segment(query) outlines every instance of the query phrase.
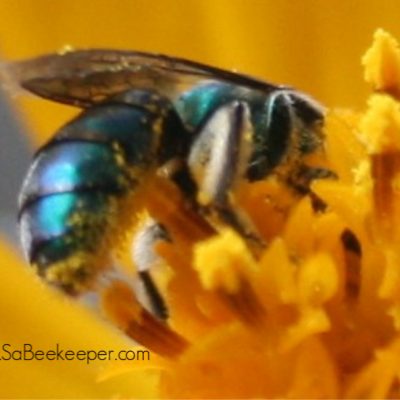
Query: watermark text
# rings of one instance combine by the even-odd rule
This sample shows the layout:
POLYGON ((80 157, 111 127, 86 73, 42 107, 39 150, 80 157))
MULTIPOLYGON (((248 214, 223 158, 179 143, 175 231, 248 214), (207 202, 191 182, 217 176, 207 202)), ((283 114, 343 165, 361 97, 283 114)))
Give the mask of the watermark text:
POLYGON ((31 343, 25 343, 20 347, 14 347, 8 343, 3 343, 0 349, 0 361, 41 361, 45 360, 54 361, 71 361, 76 360, 85 362, 89 364, 94 361, 108 361, 112 360, 129 361, 150 361, 150 352, 147 350, 132 349, 126 350, 114 350, 110 349, 106 350, 91 350, 93 349, 78 350, 64 349, 57 343, 54 348, 45 350, 41 349, 35 349, 31 343))

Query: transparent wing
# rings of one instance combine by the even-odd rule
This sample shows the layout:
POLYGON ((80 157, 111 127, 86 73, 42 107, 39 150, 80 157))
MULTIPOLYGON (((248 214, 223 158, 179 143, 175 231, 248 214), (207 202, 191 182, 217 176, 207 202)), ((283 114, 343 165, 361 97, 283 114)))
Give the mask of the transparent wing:
POLYGON ((185 90, 201 81, 212 80, 224 81, 269 93, 283 87, 250 77, 188 60, 157 54, 116 50, 91 49, 68 52, 64 54, 51 54, 23 61, 13 62, 3 66, 3 70, 12 80, 25 89, 39 96, 58 102, 84 107, 99 103, 109 96, 131 88, 154 88, 161 93, 173 98, 177 96, 185 90))

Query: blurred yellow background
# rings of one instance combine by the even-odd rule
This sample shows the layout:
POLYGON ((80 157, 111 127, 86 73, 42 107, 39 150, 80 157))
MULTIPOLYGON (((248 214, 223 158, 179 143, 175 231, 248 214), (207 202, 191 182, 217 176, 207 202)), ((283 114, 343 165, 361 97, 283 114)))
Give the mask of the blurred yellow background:
MULTIPOLYGON (((315 0, 272 1, 268 0, 162 0, 155 1, 137 0, 20 0, 16 2, 9 0, 1 0, 0 5, 2 20, 0 27, 0 53, 7 59, 23 58, 58 50, 68 44, 76 48, 99 47, 108 47, 145 50, 180 56, 255 75, 274 82, 289 84, 309 93, 328 106, 361 107, 368 89, 363 81, 360 58, 371 41, 373 31, 380 26, 395 36, 400 36, 400 3, 395 0, 368 1, 356 0, 327 1, 315 0)), ((64 119, 57 112, 62 108, 39 102, 26 101, 36 135, 48 137, 64 119)), ((68 115, 63 106, 61 115, 68 115)))
MULTIPOLYGON (((362 108, 369 89, 363 80, 360 59, 370 44, 374 30, 381 27, 400 38, 400 3, 396 0, 365 1, 347 0, 338 1, 320 0, 182 0, 178 1, 116 0, 0 0, 0 56, 7 60, 19 59, 59 50, 67 44, 76 48, 103 47, 144 50, 175 55, 258 76, 270 81, 294 86, 310 94, 327 106, 362 108)), ((68 348, 97 347, 126 346, 128 342, 85 310, 55 294, 37 281, 11 249, 0 246, 0 342, 11 341, 17 344, 29 341, 40 348, 52 347, 58 341, 68 348)), ((98 370, 77 364, 44 363, 32 369, 33 364, 0 362, 0 397, 108 397, 113 395, 130 396, 154 396, 154 392, 145 389, 151 385, 151 375, 140 383, 118 377, 98 386, 95 382, 98 370)), ((17 99, 23 108, 16 105, 19 118, 25 122, 34 148, 46 139, 76 111, 64 106, 31 98, 17 99)))

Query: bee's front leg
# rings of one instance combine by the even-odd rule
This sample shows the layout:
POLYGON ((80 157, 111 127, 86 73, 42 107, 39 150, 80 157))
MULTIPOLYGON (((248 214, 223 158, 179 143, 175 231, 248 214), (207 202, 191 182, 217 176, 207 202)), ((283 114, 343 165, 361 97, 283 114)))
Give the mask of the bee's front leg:
POLYGON ((337 174, 333 171, 327 168, 321 167, 309 166, 304 164, 299 166, 296 172, 289 177, 288 182, 290 186, 301 194, 308 194, 310 191, 310 187, 311 183, 315 180, 322 179, 337 179, 337 174))
POLYGON ((251 154, 253 142, 253 128, 250 119, 250 110, 246 103, 238 101, 233 101, 216 109, 200 127, 190 151, 188 162, 190 173, 197 185, 197 202, 202 212, 211 223, 218 226, 221 222, 230 226, 245 238, 260 245, 262 241, 255 228, 245 215, 234 205, 234 189, 239 180, 245 176, 251 154))
POLYGON ((326 209, 326 203, 315 193, 311 190, 310 186, 314 180, 325 179, 336 179, 338 178, 337 174, 333 171, 327 168, 323 167, 310 166, 303 164, 297 167, 294 173, 290 174, 287 180, 288 185, 293 189, 300 195, 307 195, 311 198, 313 209, 316 211, 321 211, 326 209))
POLYGON ((337 179, 337 174, 333 171, 329 169, 324 167, 310 166, 305 164, 301 164, 291 173, 287 179, 287 183, 297 192, 302 195, 310 193, 310 187, 312 182, 319 179, 337 179))

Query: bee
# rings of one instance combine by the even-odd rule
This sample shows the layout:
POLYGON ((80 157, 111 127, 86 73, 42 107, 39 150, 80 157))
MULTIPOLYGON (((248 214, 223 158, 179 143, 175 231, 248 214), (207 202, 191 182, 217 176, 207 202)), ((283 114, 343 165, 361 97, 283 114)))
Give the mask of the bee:
MULTIPOLYGON (((142 52, 110 50, 83 50, 59 54, 53 54, 11 64, 9 69, 20 85, 31 93, 56 102, 72 105, 83 109, 78 116, 59 129, 51 139, 36 152, 22 187, 19 200, 19 223, 24 253, 42 278, 73 296, 90 290, 109 263, 107 239, 122 222, 119 216, 126 205, 126 199, 132 199, 155 175, 158 168, 172 164, 177 165, 170 178, 205 218, 212 214, 248 239, 261 241, 254 229, 235 207, 229 195, 239 180, 259 181, 274 173, 298 191, 308 192, 311 179, 330 174, 321 168, 306 167, 305 158, 323 146, 323 108, 312 98, 290 87, 270 83, 248 76, 180 58, 142 52)), ((165 308, 143 270, 142 276, 165 317, 165 308)), ((146 237, 146 243, 168 232, 152 227, 146 237)))

